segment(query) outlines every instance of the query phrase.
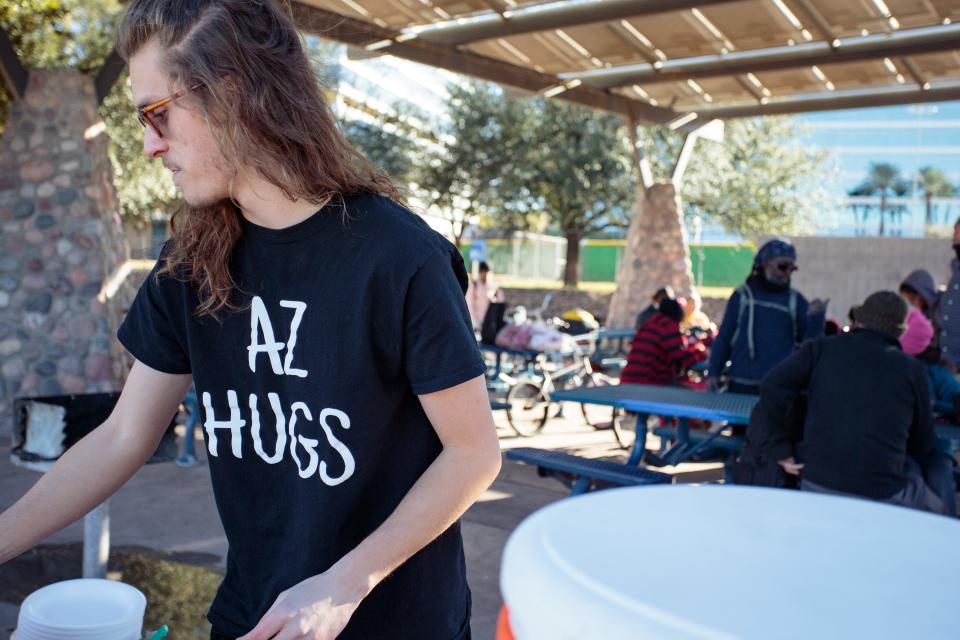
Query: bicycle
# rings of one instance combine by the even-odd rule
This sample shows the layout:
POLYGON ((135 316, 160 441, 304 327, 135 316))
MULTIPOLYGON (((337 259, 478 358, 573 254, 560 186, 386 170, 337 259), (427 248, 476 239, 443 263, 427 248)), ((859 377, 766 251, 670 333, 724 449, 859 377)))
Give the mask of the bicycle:
MULTIPOLYGON (((611 385, 616 384, 616 379, 594 370, 590 356, 590 349, 586 349, 581 345, 595 343, 595 334, 586 334, 575 338, 578 344, 573 354, 541 353, 536 356, 528 369, 528 376, 516 379, 507 393, 506 402, 511 406, 507 411, 508 423, 519 436, 528 437, 535 435, 543 429, 549 419, 559 414, 551 415, 552 401, 549 394, 554 390, 611 385), (553 362, 563 359, 565 355, 573 358, 573 362, 551 370, 553 362)), ((594 405, 581 405, 581 412, 587 424, 595 428, 603 428, 607 422, 597 415, 598 408, 594 405)))

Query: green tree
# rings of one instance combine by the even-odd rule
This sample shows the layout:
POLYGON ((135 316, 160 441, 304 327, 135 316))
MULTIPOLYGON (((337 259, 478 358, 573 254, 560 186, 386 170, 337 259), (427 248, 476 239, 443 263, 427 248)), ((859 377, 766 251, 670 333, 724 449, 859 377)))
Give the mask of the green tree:
POLYGON ((957 189, 940 169, 929 166, 925 166, 919 170, 919 186, 923 195, 925 206, 925 222, 927 226, 933 224, 935 215, 935 208, 933 204, 933 199, 939 197, 952 197, 956 195, 957 189))
MULTIPOLYGON (((861 235, 864 230, 871 206, 870 204, 851 203, 849 206, 853 213, 855 221, 855 231, 857 235, 861 235), (862 211, 862 220, 861 218, 860 211, 862 211)), ((870 195, 870 187, 864 183, 861 184, 848 191, 848 196, 853 197, 861 197, 870 195)))
POLYGON ((881 237, 885 235, 885 225, 889 207, 888 200, 891 196, 904 195, 909 192, 909 187, 902 177, 899 168, 889 163, 871 163, 867 179, 859 186, 862 191, 871 195, 879 196, 880 200, 878 210, 880 221, 878 233, 881 237))
POLYGON ((580 240, 613 226, 627 226, 633 210, 636 193, 636 184, 632 156, 622 119, 616 116, 605 115, 563 102, 550 100, 535 100, 528 105, 536 120, 528 134, 529 142, 526 148, 523 178, 534 201, 540 203, 552 226, 561 232, 567 241, 564 286, 575 287, 578 281, 580 240))
POLYGON ((790 118, 769 117, 765 118, 730 120, 726 123, 723 143, 699 141, 683 182, 680 192, 687 216, 700 215, 703 219, 719 223, 728 231, 745 236, 765 234, 795 234, 813 230, 815 216, 829 206, 830 197, 823 185, 830 180, 828 153, 807 149, 798 143, 801 131, 790 118))
POLYGON ((438 125, 437 145, 424 150, 417 162, 419 169, 417 181, 423 198, 449 221, 454 239, 458 244, 472 219, 488 216, 508 228, 526 228, 530 204, 518 195, 524 192, 516 179, 521 171, 525 144, 523 136, 530 118, 523 101, 505 100, 502 90, 494 85, 480 82, 449 85, 448 117, 438 125))

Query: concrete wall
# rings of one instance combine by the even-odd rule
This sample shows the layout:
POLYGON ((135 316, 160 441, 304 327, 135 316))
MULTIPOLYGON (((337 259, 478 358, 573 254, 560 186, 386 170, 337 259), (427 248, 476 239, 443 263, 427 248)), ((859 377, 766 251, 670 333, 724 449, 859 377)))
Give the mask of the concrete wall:
POLYGON ((844 321, 851 306, 861 303, 865 297, 876 290, 885 289, 897 291, 903 278, 914 269, 923 268, 931 272, 938 284, 943 285, 949 280, 950 259, 954 256, 950 239, 924 239, 867 237, 847 238, 805 237, 791 239, 797 248, 799 271, 794 274, 794 286, 808 298, 830 298, 828 316, 844 321))

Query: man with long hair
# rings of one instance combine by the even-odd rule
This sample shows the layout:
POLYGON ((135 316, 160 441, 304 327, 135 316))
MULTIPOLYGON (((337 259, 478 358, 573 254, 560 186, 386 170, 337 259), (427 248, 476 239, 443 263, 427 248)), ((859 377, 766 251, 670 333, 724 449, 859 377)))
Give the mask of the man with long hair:
POLYGON ((398 190, 345 141, 324 101, 291 20, 269 0, 133 0, 118 31, 118 49, 129 63, 132 92, 144 133, 144 152, 165 164, 182 193, 183 203, 172 219, 172 235, 119 330, 118 339, 136 359, 116 407, 107 421, 65 454, 22 499, 0 516, 0 563, 10 559, 86 513, 122 486, 151 455, 192 379, 199 399, 214 493, 229 544, 225 577, 209 612, 214 638, 468 639, 470 609, 459 517, 496 477, 501 461, 478 352, 463 295, 468 278, 457 250, 404 207, 398 190))

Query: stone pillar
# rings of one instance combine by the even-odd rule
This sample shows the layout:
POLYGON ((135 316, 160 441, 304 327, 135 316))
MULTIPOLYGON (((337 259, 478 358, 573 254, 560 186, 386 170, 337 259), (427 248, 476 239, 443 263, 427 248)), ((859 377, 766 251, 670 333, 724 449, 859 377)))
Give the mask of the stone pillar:
POLYGON ((652 294, 661 287, 670 284, 680 296, 689 294, 692 288, 692 273, 679 199, 673 185, 667 181, 653 185, 638 197, 636 212, 630 224, 624 254, 617 271, 616 282, 617 288, 611 299, 607 321, 608 328, 633 328, 637 314, 649 305, 652 294))
POLYGON ((0 141, 0 359, 0 435, 10 431, 12 402, 15 397, 112 391, 121 388, 126 366, 114 337, 120 309, 109 309, 102 291, 105 283, 129 257, 119 214, 107 150, 107 139, 99 116, 93 79, 76 72, 33 70, 25 96, 14 105, 0 141))

